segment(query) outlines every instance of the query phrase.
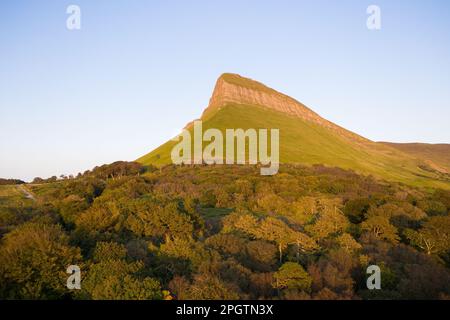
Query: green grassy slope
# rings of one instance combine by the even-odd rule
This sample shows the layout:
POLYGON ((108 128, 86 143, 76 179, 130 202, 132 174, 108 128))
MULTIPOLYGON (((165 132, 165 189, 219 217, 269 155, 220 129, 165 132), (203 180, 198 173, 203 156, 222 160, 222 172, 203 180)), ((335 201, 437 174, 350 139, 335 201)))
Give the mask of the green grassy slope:
MULTIPOLYGON (((450 181, 438 181, 439 177, 435 173, 423 170, 419 166, 419 162, 411 156, 384 145, 368 141, 363 143, 359 143, 338 135, 334 131, 310 122, 270 109, 263 108, 258 106, 230 104, 225 107, 203 115, 203 130, 210 128, 217 128, 221 130, 225 137, 224 130, 228 128, 240 128, 244 129, 253 128, 276 128, 280 129, 280 163, 321 164, 355 170, 357 172, 368 175, 370 174, 383 179, 402 182, 416 186, 450 188, 450 181)), ((159 165, 171 163, 170 153, 176 142, 169 141, 148 154, 138 159, 139 163, 159 165)))
MULTIPOLYGON (((29 205, 33 204, 35 200, 29 198, 24 190, 29 190, 23 185, 0 185, 0 212, 6 208, 10 207, 14 208, 18 206, 29 205)), ((1 220, 0 222, 0 230, 1 228, 1 220)))
POLYGON ((425 159, 431 161, 441 170, 448 172, 450 172, 450 144, 438 144, 416 143, 399 143, 381 142, 384 144, 394 148, 418 158, 425 159))
POLYGON ((3 199, 10 198, 15 198, 20 199, 23 197, 23 193, 21 192, 20 191, 17 185, 1 185, 0 188, 0 203, 1 203, 3 199))

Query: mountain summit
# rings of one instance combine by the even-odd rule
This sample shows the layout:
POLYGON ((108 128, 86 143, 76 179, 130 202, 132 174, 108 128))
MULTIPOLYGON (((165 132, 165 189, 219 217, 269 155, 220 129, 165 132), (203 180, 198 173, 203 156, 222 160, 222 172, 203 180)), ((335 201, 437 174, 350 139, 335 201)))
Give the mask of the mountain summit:
POLYGON ((333 130, 344 136, 359 141, 366 141, 368 140, 335 124, 323 118, 309 108, 298 101, 267 86, 257 81, 243 77, 237 74, 225 73, 220 76, 217 81, 211 98, 208 106, 204 113, 211 111, 209 110, 219 109, 230 104, 240 104, 258 106, 266 108, 305 120, 333 130))
POLYGON ((311 121, 319 123, 324 120, 310 109, 294 99, 288 96, 274 90, 257 81, 235 74, 225 73, 218 78, 209 104, 207 109, 212 108, 220 108, 232 103, 255 105, 266 107, 311 121))
MULTIPOLYGON (((319 164, 350 169, 362 174, 371 175, 387 180, 403 182, 412 185, 450 188, 450 180, 446 168, 430 165, 430 159, 421 158, 414 154, 408 153, 385 143, 378 143, 362 137, 323 118, 312 110, 296 100, 271 88, 257 81, 235 74, 225 73, 218 78, 207 108, 203 112, 201 118, 204 130, 211 128, 217 128, 223 132, 227 129, 248 129, 252 128, 279 129, 280 135, 280 163, 286 163, 310 165, 319 164)), ((162 165, 171 163, 170 152, 177 142, 169 141, 137 160, 144 164, 162 165)), ((191 121, 185 128, 191 132, 193 128, 191 121)))

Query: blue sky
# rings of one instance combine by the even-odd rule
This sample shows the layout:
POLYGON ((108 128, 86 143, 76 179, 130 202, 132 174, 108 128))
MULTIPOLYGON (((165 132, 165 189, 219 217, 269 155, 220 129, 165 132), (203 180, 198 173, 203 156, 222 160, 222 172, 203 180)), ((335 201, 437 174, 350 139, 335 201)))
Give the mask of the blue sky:
POLYGON ((363 0, 323 1, 155 1, 115 0, 27 1, 0 2, 0 177, 28 179, 74 173, 117 160, 134 160, 170 138, 189 121, 199 116, 207 104, 216 79, 222 72, 234 72, 260 81, 299 100, 329 120, 376 141, 450 143, 450 1, 401 0, 393 1, 363 0), (366 26, 366 8, 373 3, 381 8, 382 30, 369 31, 366 26), (81 30, 66 29, 66 9, 71 3, 81 7, 81 30))

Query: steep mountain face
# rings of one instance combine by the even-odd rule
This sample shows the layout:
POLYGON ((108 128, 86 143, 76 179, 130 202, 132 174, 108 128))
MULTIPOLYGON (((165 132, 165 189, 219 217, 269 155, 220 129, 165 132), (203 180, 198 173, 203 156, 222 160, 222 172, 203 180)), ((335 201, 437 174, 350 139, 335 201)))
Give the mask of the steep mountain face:
MULTIPOLYGON (((226 129, 247 129, 254 128, 279 129, 280 135, 279 149, 281 163, 296 163, 308 165, 321 164, 349 169, 368 175, 372 175, 387 180, 403 182, 411 185, 450 188, 450 181, 446 173, 432 168, 426 164, 426 160, 388 145, 371 141, 339 126, 321 117, 316 113, 296 100, 274 90, 256 81, 233 74, 223 74, 217 81, 214 91, 207 107, 200 118, 203 123, 203 130, 210 128, 217 128, 224 133, 226 129)), ((161 165, 172 163, 170 155, 172 148, 178 143, 174 141, 168 141, 156 149, 140 158, 136 161, 145 164, 161 165)), ((185 128, 192 132, 194 127, 190 122, 185 128)))
POLYGON ((258 106, 281 112, 288 115, 302 119, 309 122, 314 123, 335 131, 341 135, 357 141, 368 141, 368 140, 333 123, 321 117, 316 113, 301 103, 290 97, 274 90, 254 80, 246 78, 236 74, 225 73, 216 81, 216 85, 208 106, 204 113, 207 114, 210 110, 219 109, 227 105, 233 104, 250 105, 258 106))

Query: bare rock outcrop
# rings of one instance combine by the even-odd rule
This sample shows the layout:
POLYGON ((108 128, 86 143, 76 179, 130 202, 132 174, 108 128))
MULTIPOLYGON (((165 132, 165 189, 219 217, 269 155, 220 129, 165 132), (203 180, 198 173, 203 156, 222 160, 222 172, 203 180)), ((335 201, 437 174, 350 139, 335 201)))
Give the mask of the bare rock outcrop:
POLYGON ((312 122, 337 132, 342 136, 361 142, 367 142, 370 141, 323 118, 313 111, 301 103, 292 98, 251 79, 240 76, 241 75, 227 73, 220 76, 216 83, 215 88, 207 108, 204 113, 216 108, 220 109, 228 104, 232 104, 253 105, 271 109, 296 117, 300 118, 306 121, 312 122))

